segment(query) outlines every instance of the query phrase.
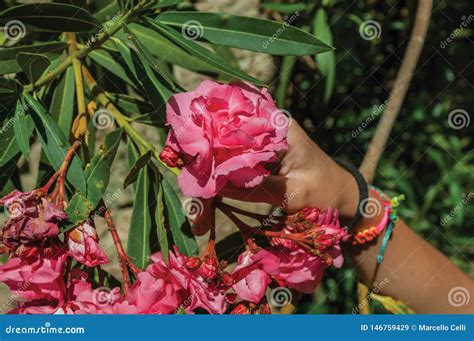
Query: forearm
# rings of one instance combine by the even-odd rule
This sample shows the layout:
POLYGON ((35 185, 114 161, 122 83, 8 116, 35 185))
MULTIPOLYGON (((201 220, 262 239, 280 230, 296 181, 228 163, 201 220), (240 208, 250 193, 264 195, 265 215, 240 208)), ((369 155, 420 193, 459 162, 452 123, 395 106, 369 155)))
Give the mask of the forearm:
MULTIPOLYGON (((377 257, 383 238, 383 233, 374 241, 364 245, 353 245, 349 242, 344 245, 344 250, 354 264, 363 282, 372 288, 377 287, 380 293, 402 301, 418 313, 472 313, 474 309, 474 299, 467 304, 457 307, 449 297, 450 290, 456 287, 460 287, 469 294, 474 292, 474 281, 457 268, 449 259, 421 238, 406 225, 403 221, 399 221, 395 226, 384 255, 384 259, 381 264, 377 264, 377 257)), ((342 173, 340 169, 337 175, 339 179, 335 194, 338 199, 338 204, 341 209, 342 219, 347 221, 355 212, 358 208, 358 189, 355 181, 348 172, 342 173), (336 193, 343 193, 338 197, 336 193)), ((354 229, 356 231, 375 225, 380 221, 382 213, 374 217, 363 217, 354 229)), ((371 193, 371 199, 376 200, 375 196, 371 193)))

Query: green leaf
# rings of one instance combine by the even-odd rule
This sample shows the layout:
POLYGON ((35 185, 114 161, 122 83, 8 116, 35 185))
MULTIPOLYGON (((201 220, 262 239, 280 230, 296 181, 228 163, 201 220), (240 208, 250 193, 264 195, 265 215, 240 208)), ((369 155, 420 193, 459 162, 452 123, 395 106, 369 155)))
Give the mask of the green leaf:
POLYGON ((153 107, 147 102, 139 100, 135 97, 122 94, 115 93, 115 94, 108 93, 107 96, 120 110, 124 115, 128 117, 135 122, 146 124, 161 128, 165 127, 165 120, 158 115, 153 107))
POLYGON ((107 4, 106 1, 95 2, 98 6, 102 6, 99 11, 93 14, 96 19, 100 22, 104 22, 110 19, 113 19, 114 15, 118 15, 116 14, 120 12, 120 9, 117 3, 117 1, 113 0, 108 2, 107 4))
POLYGON ((124 181, 124 188, 128 187, 130 184, 135 182, 143 168, 150 162, 153 155, 153 150, 149 150, 137 158, 134 163, 126 177, 124 181))
POLYGON ((30 3, 11 7, 0 13, 0 22, 6 22, 9 20, 18 20, 28 26, 28 30, 32 31, 67 32, 88 32, 102 28, 100 24, 89 12, 82 8, 68 4, 54 3, 30 3))
POLYGON ((67 224, 63 228, 63 232, 75 226, 79 223, 88 219, 90 212, 94 209, 94 205, 81 193, 75 193, 72 197, 65 211, 67 213, 69 220, 67 224))
MULTIPOLYGON (((330 51, 326 53, 320 54, 315 56, 318 68, 322 75, 325 76, 325 85, 324 102, 328 102, 331 96, 334 89, 335 79, 335 68, 336 64, 335 59, 335 55, 334 51, 330 51)), ((326 12, 322 8, 317 11, 313 24, 313 29, 315 36, 326 43, 330 45, 332 44, 332 36, 330 28, 328 24, 326 12)))
POLYGON ((107 188, 110 179, 111 167, 117 151, 123 131, 123 129, 119 128, 108 134, 105 138, 104 144, 99 149, 99 153, 95 155, 88 166, 85 170, 85 174, 87 186, 87 199, 96 207, 100 199, 104 194, 107 188))
MULTIPOLYGON (((34 114, 32 115, 36 130, 46 156, 55 170, 58 170, 62 163, 66 155, 68 149, 70 145, 63 133, 50 114, 48 114, 42 104, 39 102, 29 94, 24 94, 25 101, 32 109, 34 114)), ((67 175, 67 180, 78 190, 83 193, 86 193, 86 182, 80 159, 74 157, 69 167, 67 175)))
POLYGON ((39 54, 21 52, 17 55, 16 59, 22 70, 26 75, 30 82, 32 83, 39 79, 44 72, 49 66, 51 62, 45 55, 39 54))
MULTIPOLYGON (((172 42, 162 36, 155 31, 142 25, 131 23, 129 27, 140 41, 145 45, 158 63, 162 63, 166 62, 178 65, 193 71, 218 74, 221 71, 216 67, 210 65, 199 58, 190 54, 186 51, 172 42), (167 53, 162 53, 162 51, 167 51, 167 53)), ((116 34, 119 38, 121 32, 116 34)))
POLYGON ((118 77, 124 81, 128 84, 135 87, 136 83, 130 79, 127 73, 124 69, 109 52, 101 49, 93 51, 89 53, 89 57, 96 63, 104 68, 106 71, 111 73, 118 77))
POLYGON ((158 240, 164 261, 168 264, 169 250, 168 239, 167 232, 165 226, 164 208, 163 195, 162 178, 159 174, 157 170, 153 167, 155 175, 156 186, 157 196, 157 202, 155 214, 155 218, 157 227, 157 234, 158 240))
MULTIPOLYGON (((158 67, 159 63, 156 62, 147 47, 141 43, 139 39, 135 35, 129 28, 125 23, 123 26, 124 31, 132 41, 137 49, 139 53, 138 55, 143 64, 147 65, 160 74, 160 75, 166 82, 168 87, 170 87, 172 91, 176 90, 175 86, 172 80, 167 78, 165 74, 161 72, 160 68, 158 67)), ((146 73, 150 73, 148 69, 146 69, 146 73)))
POLYGON ((184 31, 188 30, 193 34, 210 42, 216 44, 244 49, 259 52, 278 55, 310 55, 324 52, 332 50, 331 46, 319 40, 314 36, 298 28, 290 26, 290 19, 296 20, 299 16, 295 14, 284 23, 259 18, 236 16, 216 13, 198 12, 170 12, 161 13, 157 18, 158 22, 184 31), (195 26, 189 24, 189 22, 195 22, 195 26))
POLYGON ((15 80, 11 79, 7 79, 0 76, 0 105, 6 107, 10 104, 12 104, 17 101, 20 97, 22 93, 23 89, 22 85, 15 80))
POLYGON ((297 57, 295 56, 286 56, 282 58, 280 70, 278 77, 279 81, 278 86, 275 92, 275 99, 277 103, 278 107, 285 107, 285 101, 289 83, 292 71, 297 57))
POLYGON ((148 263, 151 252, 150 241, 150 236, 153 224, 152 220, 153 218, 149 205, 150 199, 150 191, 152 195, 154 191, 149 189, 151 185, 148 173, 148 166, 139 172, 137 182, 134 191, 134 201, 129 231, 127 250, 128 254, 139 268, 145 268, 148 263))
MULTIPOLYGON (((0 166, 0 196, 2 197, 13 190, 13 186, 12 176, 17 168, 16 165, 20 157, 20 153, 17 153, 5 163, 0 166)), ((2 138, 0 135, 0 143, 2 138)), ((1 159, 1 154, 0 157, 1 159)))
POLYGON ((67 46, 67 43, 63 42, 50 42, 46 43, 42 43, 15 47, 1 48, 0 51, 0 75, 20 72, 21 68, 16 59, 17 55, 22 52, 35 54, 40 53, 52 59, 56 58, 67 46))
POLYGON ((160 80, 161 76, 144 61, 142 57, 136 52, 128 47, 122 42, 118 40, 115 40, 117 46, 129 69, 133 74, 137 82, 145 92, 147 97, 152 102, 153 106, 156 110, 154 112, 157 120, 164 120, 164 109, 167 101, 172 94, 170 90, 166 88, 162 81, 160 80))
POLYGON ((148 23, 161 34, 168 39, 174 42, 189 53, 197 57, 202 59, 203 63, 206 63, 220 70, 224 74, 232 79, 239 80, 246 80, 260 86, 266 85, 264 83, 255 78, 250 76, 238 69, 228 64, 222 59, 218 57, 211 51, 192 41, 185 38, 179 33, 172 29, 162 24, 147 20, 148 23))
POLYGON ((8 118, 4 123, 0 131, 0 167, 2 167, 6 164, 12 159, 16 156, 19 155, 20 151, 18 144, 16 141, 15 133, 13 128, 14 124, 14 118, 8 118))
POLYGON ((75 108, 75 80, 73 68, 71 65, 64 73, 64 74, 55 87, 52 97, 50 108, 51 115, 55 118, 61 131, 63 131, 67 139, 69 139, 75 108))
POLYGON ((305 11, 307 6, 309 6, 304 3, 274 3, 266 2, 261 4, 261 8, 278 12, 286 14, 292 14, 296 12, 303 11, 305 11))
POLYGON ((34 128, 34 125, 31 116, 26 115, 27 106, 22 102, 24 101, 19 100, 16 107, 14 119, 14 125, 13 125, 16 141, 20 150, 25 158, 28 159, 30 150, 29 141, 31 135, 34 128))
POLYGON ((183 212, 182 205, 174 189, 165 178, 162 179, 162 185, 164 193, 165 209, 168 226, 173 238, 174 243, 178 248, 180 252, 188 256, 196 255, 198 250, 198 245, 191 231, 191 227, 188 220, 183 212))

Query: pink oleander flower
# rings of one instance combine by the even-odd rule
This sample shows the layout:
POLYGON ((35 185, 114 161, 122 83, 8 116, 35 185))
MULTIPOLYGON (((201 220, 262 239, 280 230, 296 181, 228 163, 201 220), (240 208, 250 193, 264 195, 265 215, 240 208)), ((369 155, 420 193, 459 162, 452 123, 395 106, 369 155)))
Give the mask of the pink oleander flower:
POLYGON ((247 301, 255 303, 259 303, 264 295, 267 288, 271 281, 271 276, 275 276, 279 273, 280 261, 277 255, 263 249, 260 249, 256 252, 246 251, 239 256, 236 268, 233 270, 232 275, 235 281, 233 288, 239 297, 247 301))
POLYGON ((275 247, 270 250, 280 258, 280 270, 278 274, 272 277, 278 282, 279 286, 288 287, 297 291, 308 294, 313 293, 323 276, 324 270, 327 266, 325 262, 319 257, 309 252, 302 249, 295 249, 291 250, 284 247, 275 247))
POLYGON ((270 173, 265 167, 267 163, 276 161, 276 152, 288 149, 286 138, 288 127, 287 118, 276 107, 271 97, 266 89, 259 89, 248 83, 222 84, 212 81, 204 81, 193 91, 175 94, 167 103, 167 122, 171 127, 162 156, 162 161, 173 167, 178 166, 181 159, 184 164, 178 179, 179 186, 186 196, 209 198, 216 196, 228 182, 237 187, 249 188, 258 185, 270 173))
POLYGON ((63 246, 54 240, 51 244, 40 247, 23 247, 22 254, 9 259, 6 263, 0 266, 0 281, 6 284, 14 295, 20 300, 25 300, 29 302, 48 302, 52 306, 60 304, 64 301, 65 285, 63 277, 64 273, 67 255, 63 246))
POLYGON ((68 253, 77 261, 89 267, 93 267, 102 264, 108 263, 109 259, 98 243, 98 236, 95 228, 86 222, 77 226, 67 234, 67 241, 69 250, 68 253))
POLYGON ((318 285, 323 275, 323 271, 329 265, 338 268, 342 266, 343 262, 343 255, 339 244, 348 238, 348 234, 346 228, 341 228, 338 218, 338 211, 333 209, 329 209, 322 211, 316 208, 306 208, 301 211, 288 218, 288 224, 283 228, 282 232, 291 236, 296 240, 283 238, 272 238, 270 242, 273 247, 269 250, 279 257, 281 262, 279 274, 274 277, 281 286, 285 286, 294 289, 303 293, 312 293, 318 285), (295 242, 299 239, 300 243, 295 242))
POLYGON ((23 193, 17 190, 15 190, 6 196, 0 199, 0 205, 7 207, 10 217, 3 227, 3 243, 13 252, 17 249, 19 245, 27 243, 57 236, 59 232, 59 225, 67 219, 67 215, 48 200, 46 194, 40 190, 35 190, 23 193))

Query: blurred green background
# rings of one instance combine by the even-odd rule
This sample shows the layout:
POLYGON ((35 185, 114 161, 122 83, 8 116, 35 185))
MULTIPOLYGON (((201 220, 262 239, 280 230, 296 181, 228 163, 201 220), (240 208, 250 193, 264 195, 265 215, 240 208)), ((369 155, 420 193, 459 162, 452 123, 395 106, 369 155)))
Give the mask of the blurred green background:
MULTIPOLYGON (((405 100, 381 160, 374 183, 392 193, 403 193, 406 197, 398 212, 412 228, 447 256, 470 276, 474 275, 473 261, 474 257, 473 229, 474 225, 473 137, 474 123, 468 122, 473 106, 473 31, 472 1, 435 1, 425 45, 405 100), (452 129, 448 119, 449 113, 457 109, 463 110, 463 129, 452 129), (445 39, 455 36, 450 43, 445 39)), ((333 57, 325 57, 323 61, 316 59, 315 67, 308 61, 286 57, 280 60, 281 70, 275 86, 280 104, 284 104, 294 118, 305 126, 313 139, 331 155, 337 155, 359 165, 374 132, 405 52, 416 11, 417 1, 321 1, 305 7, 295 24, 306 29, 322 28, 321 39, 331 39, 336 49, 333 57), (362 39, 359 28, 366 20, 375 20, 380 26, 373 39, 362 39), (335 81, 329 80, 333 72, 335 81)), ((355 274, 348 263, 342 271, 334 271, 327 276, 314 298, 303 297, 298 313, 349 313, 357 304, 355 274)), ((371 312, 385 312, 375 303, 371 305, 371 312)), ((286 7, 276 7, 284 12, 286 7)))

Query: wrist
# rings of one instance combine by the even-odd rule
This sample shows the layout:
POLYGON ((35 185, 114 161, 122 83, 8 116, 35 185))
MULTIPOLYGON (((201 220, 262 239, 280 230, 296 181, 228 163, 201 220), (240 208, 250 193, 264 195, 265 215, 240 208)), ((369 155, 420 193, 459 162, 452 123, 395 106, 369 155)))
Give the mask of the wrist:
POLYGON ((314 187, 311 191, 310 204, 324 209, 330 207, 338 209, 342 223, 348 223, 357 212, 359 201, 359 191, 357 183, 353 175, 337 164, 333 160, 329 159, 323 168, 318 168, 318 178, 313 181, 314 187))

